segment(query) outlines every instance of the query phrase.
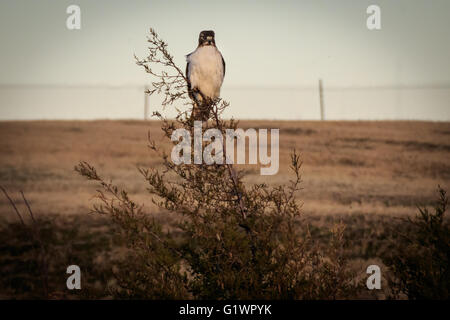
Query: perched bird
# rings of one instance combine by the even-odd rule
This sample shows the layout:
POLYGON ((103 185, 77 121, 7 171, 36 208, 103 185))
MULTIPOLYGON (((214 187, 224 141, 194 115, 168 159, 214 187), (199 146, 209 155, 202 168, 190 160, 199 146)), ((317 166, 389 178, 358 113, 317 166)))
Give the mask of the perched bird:
POLYGON ((215 35, 214 31, 202 31, 199 35, 198 48, 194 51, 186 56, 187 63, 186 68, 186 76, 188 83, 188 91, 189 95, 194 101, 194 106, 193 115, 195 120, 207 120, 209 117, 209 112, 208 105, 220 96, 220 90, 225 74, 225 62, 220 52, 217 48, 215 42, 215 35))

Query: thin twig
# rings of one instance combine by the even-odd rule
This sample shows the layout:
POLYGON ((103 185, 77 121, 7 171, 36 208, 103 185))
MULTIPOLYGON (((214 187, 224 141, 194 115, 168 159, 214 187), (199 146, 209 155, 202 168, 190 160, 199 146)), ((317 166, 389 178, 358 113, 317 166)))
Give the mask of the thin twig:
POLYGON ((38 230, 36 221, 28 201, 27 200, 22 190, 20 192, 25 203, 28 209, 29 214, 33 222, 33 234, 34 240, 38 242, 41 254, 42 263, 41 264, 41 269, 42 273, 41 277, 43 285, 45 297, 48 298, 48 265, 47 258, 44 245, 40 236, 39 230, 38 230))
POLYGON ((7 198, 14 209, 21 222, 21 224, 25 226, 25 224, 23 219, 21 215, 14 202, 9 196, 6 190, 3 186, 0 186, 1 189, 6 197, 7 198))
POLYGON ((23 191, 20 191, 21 194, 25 204, 26 204, 26 205, 28 209, 28 211, 32 220, 35 225, 36 221, 37 220, 35 220, 30 206, 27 200, 24 195, 23 191))
POLYGON ((37 229, 36 221, 33 214, 30 206, 28 202, 25 197, 24 193, 21 190, 20 192, 27 208, 33 223, 33 227, 31 231, 24 221, 16 205, 9 195, 4 187, 0 186, 0 188, 14 209, 22 224, 29 234, 30 237, 33 241, 38 243, 41 254, 41 260, 37 255, 38 264, 40 265, 41 273, 41 279, 43 287, 44 292, 44 296, 47 300, 48 296, 48 268, 45 250, 44 246, 37 229))

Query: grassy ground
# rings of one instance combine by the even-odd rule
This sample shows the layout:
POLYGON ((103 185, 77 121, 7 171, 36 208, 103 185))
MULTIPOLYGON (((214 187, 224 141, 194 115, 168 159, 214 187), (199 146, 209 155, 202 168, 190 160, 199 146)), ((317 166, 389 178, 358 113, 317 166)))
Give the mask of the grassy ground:
MULTIPOLYGON (((240 126, 244 128, 280 128, 280 170, 277 175, 269 177, 260 176, 257 167, 247 167, 248 182, 265 181, 272 183, 284 183, 289 177, 288 165, 290 152, 294 148, 301 152, 303 160, 303 191, 299 196, 304 202, 304 214, 344 214, 353 213, 376 214, 406 214, 414 211, 416 204, 428 205, 434 198, 434 191, 437 184, 447 187, 450 181, 450 124, 426 122, 337 122, 243 121, 240 126)), ((104 176, 126 186, 133 196, 143 202, 147 202, 145 185, 137 170, 137 166, 158 166, 159 160, 147 147, 147 134, 149 130, 155 140, 168 147, 167 141, 163 141, 158 122, 128 121, 39 121, 35 122, 0 122, 0 183, 12 191, 24 190, 35 211, 44 214, 75 214, 87 212, 93 188, 73 171, 73 167, 81 160, 85 160, 96 166, 104 176)), ((12 212, 4 198, 0 200, 0 211, 3 216, 12 212)))
MULTIPOLYGON (((397 218, 417 213, 416 205, 430 206, 436 199, 435 189, 438 183, 447 190, 450 185, 450 123, 413 122, 330 122, 268 121, 241 121, 240 128, 280 128, 280 170, 277 175, 269 177, 260 176, 258 167, 246 166, 247 182, 285 183, 289 177, 288 165, 290 152, 294 147, 303 155, 303 189, 298 196, 304 202, 303 209, 304 217, 310 222, 312 235, 319 239, 325 237, 325 230, 335 221, 342 220, 347 226, 346 235, 349 245, 346 255, 352 260, 352 267, 362 278, 368 263, 382 264, 379 257, 389 248, 390 227, 398 223, 397 218)), ((147 147, 147 132, 168 151, 169 145, 162 137, 158 122, 128 121, 35 121, 31 122, 0 122, 0 184, 8 190, 14 200, 20 200, 18 191, 23 189, 35 214, 43 219, 42 223, 53 252, 60 252, 50 256, 52 284, 55 292, 62 292, 61 297, 71 298, 64 289, 66 276, 64 268, 75 260, 89 270, 87 277, 90 290, 83 292, 86 296, 109 297, 103 290, 108 283, 113 283, 111 263, 120 252, 120 238, 115 237, 114 227, 104 219, 87 215, 95 187, 76 174, 72 168, 82 159, 94 165, 103 176, 125 187, 133 198, 146 205, 147 210, 158 215, 159 211, 151 205, 145 190, 146 186, 136 167, 158 166, 160 161, 147 147)), ((32 261, 32 243, 28 243, 25 231, 17 224, 17 218, 7 200, 0 196, 0 211, 2 222, 0 261, 3 276, 0 297, 39 297, 38 273, 31 263, 23 264, 23 259, 32 261)), ((384 298, 390 292, 383 290, 377 293, 361 293, 362 298, 384 298)), ((168 226, 172 220, 159 216, 168 226)), ((24 204, 19 204, 19 209, 25 212, 24 204)))

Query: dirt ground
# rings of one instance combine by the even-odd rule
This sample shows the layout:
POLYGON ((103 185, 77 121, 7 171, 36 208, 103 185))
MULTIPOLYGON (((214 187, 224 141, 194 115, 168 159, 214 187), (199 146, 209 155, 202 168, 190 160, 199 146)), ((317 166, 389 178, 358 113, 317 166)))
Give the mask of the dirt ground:
MULTIPOLYGON (((248 175, 246 179, 249 183, 266 181, 271 184, 281 184, 289 179, 289 154, 294 148, 301 153, 303 161, 303 189, 298 196, 303 203, 303 211, 305 215, 353 214, 407 214, 416 212, 416 205, 431 205, 436 197, 434 192, 438 184, 445 188, 450 187, 450 122, 385 121, 361 122, 337 121, 241 121, 239 127, 244 128, 280 128, 280 170, 275 176, 260 176, 258 166, 249 166, 245 168, 248 175)), ((169 142, 163 139, 159 121, 99 121, 58 121, 0 122, 0 184, 6 188, 14 199, 19 199, 18 191, 23 190, 37 214, 83 214, 88 212, 95 186, 78 175, 72 168, 82 159, 95 166, 100 174, 126 188, 134 199, 150 206, 144 179, 140 175, 136 167, 159 166, 160 160, 148 147, 148 134, 169 151, 169 142)), ((4 197, 0 197, 0 212, 3 217, 13 217, 12 209, 4 197)))

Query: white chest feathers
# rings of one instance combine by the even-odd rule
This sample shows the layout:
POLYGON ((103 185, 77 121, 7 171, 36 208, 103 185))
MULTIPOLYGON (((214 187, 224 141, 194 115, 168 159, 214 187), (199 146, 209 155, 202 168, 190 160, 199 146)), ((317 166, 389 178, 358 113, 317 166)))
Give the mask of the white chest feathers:
POLYGON ((198 89, 203 95, 212 99, 217 99, 220 95, 220 90, 224 77, 224 69, 221 52, 214 46, 205 46, 197 48, 193 53, 187 55, 188 68, 188 72, 187 76, 191 84, 192 89, 198 89))

